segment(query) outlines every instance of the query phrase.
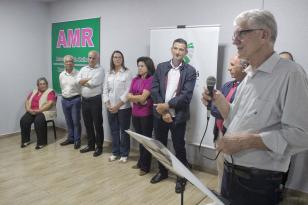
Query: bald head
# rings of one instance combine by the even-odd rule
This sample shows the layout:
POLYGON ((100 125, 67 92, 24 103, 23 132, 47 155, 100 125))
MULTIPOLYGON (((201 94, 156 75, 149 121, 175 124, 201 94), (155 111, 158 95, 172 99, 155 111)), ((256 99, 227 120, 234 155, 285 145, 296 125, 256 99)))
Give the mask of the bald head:
POLYGON ((244 70, 249 64, 247 60, 241 59, 236 55, 230 59, 228 70, 230 73, 231 77, 235 79, 237 81, 242 81, 246 74, 244 71, 244 70))
POLYGON ((90 67, 93 68, 98 64, 99 60, 99 54, 98 52, 93 50, 94 51, 90 51, 88 54, 88 62, 90 67))
POLYGON ((294 61, 292 54, 290 52, 284 51, 285 52, 281 52, 279 55, 281 58, 289 60, 294 61))

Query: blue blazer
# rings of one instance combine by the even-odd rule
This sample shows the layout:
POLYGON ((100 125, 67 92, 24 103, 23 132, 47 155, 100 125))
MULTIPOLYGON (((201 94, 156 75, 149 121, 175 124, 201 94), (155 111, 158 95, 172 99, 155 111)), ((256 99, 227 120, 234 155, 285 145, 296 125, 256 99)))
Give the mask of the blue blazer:
MULTIPOLYGON (((189 118, 189 105, 191 101, 196 81, 196 77, 197 77, 195 68, 190 65, 183 62, 179 69, 180 69, 180 77, 177 90, 176 92, 176 96, 171 99, 168 103, 170 108, 174 108, 176 113, 174 121, 176 123, 181 123, 187 121, 189 118)), ((169 61, 159 64, 154 74, 153 79, 151 92, 151 96, 153 100, 154 104, 159 103, 165 103, 165 97, 168 78, 168 73, 172 67, 169 61)), ((153 109, 154 117, 161 118, 161 115, 159 115, 154 106, 153 109)))
MULTIPOLYGON (((232 88, 234 83, 236 83, 236 81, 228 81, 230 82, 225 83, 221 89, 222 94, 226 97, 229 93, 231 89, 232 88)), ((223 121, 223 118, 216 107, 212 104, 211 113, 216 119, 222 119, 223 121)), ((214 143, 217 139, 218 137, 218 131, 219 131, 216 125, 216 121, 215 119, 214 131, 213 129, 214 139, 214 143)), ((233 102, 236 91, 235 89, 235 91, 231 97, 230 102, 231 103, 233 102)), ((226 128, 224 126, 223 131, 223 135, 226 131, 226 128)))

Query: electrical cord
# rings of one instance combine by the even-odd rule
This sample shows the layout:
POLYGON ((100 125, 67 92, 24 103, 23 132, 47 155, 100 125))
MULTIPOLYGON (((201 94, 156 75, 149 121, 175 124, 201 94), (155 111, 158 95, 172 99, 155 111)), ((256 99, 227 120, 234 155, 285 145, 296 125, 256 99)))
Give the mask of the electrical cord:
MULTIPOLYGON (((214 158, 209 157, 201 153, 201 146, 204 139, 205 135, 207 131, 209 121, 210 117, 208 114, 207 118, 206 127, 202 137, 198 148, 199 150, 200 155, 205 158, 209 160, 213 160, 211 161, 217 160, 217 159, 221 152, 221 150, 219 150, 219 151, 214 158)), ((226 199, 219 194, 216 194, 216 196, 217 196, 222 200, 224 204, 226 204, 230 205, 231 203, 226 199)), ((234 173, 232 168, 231 171, 231 183, 232 181, 234 177, 234 173)), ((230 155, 231 159, 231 163, 233 167, 233 161, 234 163, 233 157, 234 156, 230 155)), ((231 184, 230 182, 228 185, 229 189, 230 189, 231 184)), ((212 190, 211 190, 215 195, 216 192, 212 190)), ((203 199, 201 201, 196 204, 200 204, 203 199)))
POLYGON ((201 146, 203 141, 208 128, 208 125, 210 117, 207 117, 206 127, 200 142, 198 149, 201 156, 209 160, 215 161, 218 157, 221 152, 221 149, 214 158, 209 157, 202 153, 201 152, 201 146))

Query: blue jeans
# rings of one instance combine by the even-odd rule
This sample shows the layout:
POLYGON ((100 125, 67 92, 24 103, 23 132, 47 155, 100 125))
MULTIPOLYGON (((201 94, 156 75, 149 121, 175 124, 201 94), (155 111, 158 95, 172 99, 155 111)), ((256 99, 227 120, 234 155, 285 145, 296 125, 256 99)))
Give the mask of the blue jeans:
POLYGON ((116 113, 110 113, 108 110, 108 119, 111 131, 112 139, 112 154, 116 156, 127 157, 128 157, 130 149, 130 140, 129 135, 124 131, 130 128, 131 112, 131 108, 126 108, 128 109, 122 109, 120 110, 116 113))
POLYGON ((81 100, 80 95, 79 97, 71 98, 63 98, 62 96, 62 105, 63 111, 65 118, 68 130, 68 140, 72 142, 75 142, 80 141, 81 131, 80 115, 81 105, 81 100))
POLYGON ((282 191, 281 185, 284 173, 280 172, 271 171, 245 167, 235 165, 225 162, 224 169, 224 175, 223 175, 221 192, 222 196, 228 200, 233 205, 278 205, 281 199, 282 191))

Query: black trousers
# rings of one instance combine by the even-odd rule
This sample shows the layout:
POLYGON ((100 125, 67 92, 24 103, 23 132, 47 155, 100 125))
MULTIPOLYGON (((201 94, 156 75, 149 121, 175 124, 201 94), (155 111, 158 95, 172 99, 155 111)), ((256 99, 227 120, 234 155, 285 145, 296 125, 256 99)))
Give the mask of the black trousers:
POLYGON ((278 205, 281 199, 282 195, 282 185, 284 173, 275 171, 264 170, 233 165, 225 161, 221 192, 222 196, 231 202, 231 205, 278 205))
POLYGON ((87 98, 82 97, 82 113, 84 122, 86 129, 88 142, 88 146, 92 148, 96 146, 95 145, 96 143, 97 147, 102 147, 104 139, 103 121, 102 114, 102 99, 101 95, 98 95, 93 97, 87 98))
MULTIPOLYGON (((152 138, 153 124, 153 117, 151 114, 150 116, 140 117, 132 116, 132 121, 134 128, 136 132, 150 138, 152 138)), ((151 153, 146 150, 142 144, 140 144, 139 147, 140 157, 138 161, 137 165, 142 171, 149 172, 151 167, 151 161, 152 157, 151 153)))
POLYGON ((37 145, 46 145, 47 143, 47 125, 46 120, 44 114, 40 113, 36 115, 33 115, 28 112, 26 112, 22 117, 20 121, 21 135, 21 143, 29 142, 30 140, 31 124, 34 123, 34 126, 37 137, 37 145))
MULTIPOLYGON (((154 128, 155 138, 160 141, 160 142, 166 146, 167 146, 168 136, 169 129, 171 132, 171 136, 176 157, 186 166, 188 166, 188 162, 186 158, 186 154, 185 141, 184 136, 185 138, 186 122, 180 123, 167 123, 162 120, 155 117, 154 118, 154 128)), ((159 164, 159 169, 162 174, 168 174, 168 170, 160 163, 159 164)))

